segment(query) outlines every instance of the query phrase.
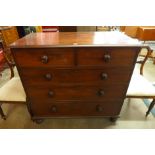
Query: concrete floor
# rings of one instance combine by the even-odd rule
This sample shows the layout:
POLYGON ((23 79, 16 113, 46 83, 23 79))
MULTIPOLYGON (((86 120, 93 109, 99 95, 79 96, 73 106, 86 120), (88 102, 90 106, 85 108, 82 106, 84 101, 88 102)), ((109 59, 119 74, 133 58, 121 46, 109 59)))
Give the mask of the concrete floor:
MULTIPOLYGON (((127 98, 124 102, 120 115, 120 118, 114 123, 110 122, 108 119, 104 118, 74 118, 59 119, 61 118, 55 119, 47 119, 41 124, 37 124, 32 121, 31 122, 30 116, 25 105, 17 105, 3 104, 2 106, 4 110, 4 111, 7 115, 7 120, 2 120, 0 117, 0 128, 6 129, 9 128, 21 128, 19 129, 27 128, 25 129, 32 128, 30 129, 39 128, 43 128, 47 129, 54 128, 59 129, 57 128, 64 129, 130 129, 135 128, 133 129, 155 128, 155 117, 151 114, 146 118, 145 119, 145 114, 147 110, 147 108, 141 99, 130 99, 130 102, 127 98)), ((147 61, 144 71, 144 76, 148 78, 150 81, 155 82, 155 65, 153 65, 152 61, 147 61)), ((2 77, 1 81, 1 85, 6 82, 5 81, 2 77)), ((8 74, 8 73, 4 73, 3 76, 9 75, 8 74)), ((137 67, 139 67, 138 64, 137 67)))

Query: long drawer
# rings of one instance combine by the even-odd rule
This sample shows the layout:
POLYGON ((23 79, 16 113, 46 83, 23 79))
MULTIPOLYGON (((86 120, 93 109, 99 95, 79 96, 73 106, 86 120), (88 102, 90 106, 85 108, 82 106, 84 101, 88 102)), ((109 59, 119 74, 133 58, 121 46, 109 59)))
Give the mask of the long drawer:
POLYGON ((101 86, 76 86, 60 87, 62 86, 54 87, 47 86, 45 87, 38 86, 32 87, 27 87, 28 95, 31 101, 61 101, 68 100, 66 101, 73 100, 86 100, 90 101, 94 100, 98 101, 109 100, 114 100, 120 98, 121 98, 124 96, 126 85, 118 85, 108 86, 105 85, 101 86))
POLYGON ((68 102, 43 102, 33 102, 32 107, 31 107, 35 116, 43 117, 50 116, 89 116, 115 116, 119 115, 121 107, 122 107, 122 101, 120 100, 118 100, 116 101, 95 102, 80 102, 76 101, 68 102))
POLYGON ((13 50, 12 48, 14 56, 16 60, 16 63, 22 67, 48 67, 70 67, 74 65, 74 56, 73 49, 71 48, 47 48, 41 49, 43 48, 25 49, 19 49, 21 48, 13 50))
POLYGON ((116 83, 119 84, 124 84, 128 82, 130 78, 130 75, 132 71, 130 68, 125 68, 119 69, 113 68, 107 69, 109 68, 97 69, 72 69, 67 69, 63 70, 61 69, 57 70, 47 69, 41 68, 43 69, 29 68, 22 68, 20 72, 21 76, 22 76, 24 81, 26 85, 61 85, 67 85, 72 84, 76 85, 79 84, 84 85, 82 84, 89 85, 94 85, 111 84, 111 85, 116 83))

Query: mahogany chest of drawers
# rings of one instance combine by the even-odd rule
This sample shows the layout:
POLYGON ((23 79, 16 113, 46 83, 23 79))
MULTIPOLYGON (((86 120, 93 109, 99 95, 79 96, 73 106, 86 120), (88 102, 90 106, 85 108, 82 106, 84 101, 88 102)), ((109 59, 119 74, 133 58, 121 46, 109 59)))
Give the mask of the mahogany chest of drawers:
POLYGON ((11 45, 11 50, 13 54, 17 67, 20 76, 27 96, 27 102, 32 119, 34 120, 53 117, 69 117, 100 116, 113 118, 113 119, 119 116, 130 80, 137 56, 142 46, 136 41, 128 37, 121 33, 115 32, 97 32, 93 33, 91 32, 87 33, 73 32, 56 32, 54 33, 39 33, 31 34, 17 41, 11 45))

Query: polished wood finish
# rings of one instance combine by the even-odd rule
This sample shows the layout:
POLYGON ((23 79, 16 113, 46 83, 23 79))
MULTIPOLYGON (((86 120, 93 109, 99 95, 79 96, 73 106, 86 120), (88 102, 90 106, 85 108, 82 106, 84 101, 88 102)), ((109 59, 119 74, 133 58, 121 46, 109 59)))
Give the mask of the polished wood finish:
POLYGON ((137 33, 136 37, 140 40, 145 41, 153 41, 151 40, 155 41, 155 26, 139 26, 137 30, 137 33))
POLYGON ((43 49, 39 49, 35 48, 37 49, 29 49, 27 52, 27 49, 17 49, 15 54, 14 52, 14 54, 16 58, 17 63, 19 63, 21 67, 31 67, 35 66, 40 67, 49 68, 49 66, 54 68, 57 67, 72 67, 74 64, 74 58, 73 49, 71 48, 67 48, 67 52, 65 48, 58 49, 60 48, 54 48, 50 49, 50 48, 43 49), (44 62, 46 61, 42 59, 45 57, 47 57, 47 62, 44 62), (32 54, 36 56, 32 57, 32 54), (26 59, 27 61, 24 60, 26 59), (23 56, 24 54, 24 58, 23 56))
POLYGON ((19 39, 18 33, 16 27, 14 26, 10 26, 2 28, 0 30, 2 34, 4 43, 4 47, 8 47, 10 44, 19 39))
POLYGON ((33 102, 32 109, 36 116, 43 117, 59 117, 68 117, 75 116, 73 117, 80 116, 106 116, 104 117, 111 116, 117 116, 120 111, 122 105, 121 102, 123 101, 119 100, 118 101, 114 101, 96 102, 73 101, 67 102, 47 102, 47 101, 43 103, 41 102, 33 102), (100 111, 99 109, 100 107, 100 111))
POLYGON ((110 100, 118 99, 120 96, 124 95, 124 87, 125 89, 126 85, 121 85, 107 86, 101 85, 103 86, 88 86, 86 87, 85 85, 81 86, 73 86, 75 85, 63 87, 59 86, 55 87, 54 86, 50 87, 50 85, 45 87, 41 86, 37 86, 33 87, 29 86, 27 89, 28 93, 28 95, 33 101, 37 101, 38 100, 43 102, 46 100, 50 102, 57 101, 63 101, 68 100, 66 101, 73 100, 80 100, 85 101, 83 100, 89 101, 93 101, 91 100, 98 101, 102 101, 108 98, 110 100), (52 92, 53 96, 49 95, 49 92, 52 92), (114 89, 113 90, 113 91, 110 90, 114 89), (114 90, 115 92, 115 93, 113 92, 114 90))
MULTIPOLYGON (((101 66, 114 67, 119 66, 130 67, 130 65, 132 65, 134 61, 134 59, 125 59, 126 53, 127 52, 128 53, 128 57, 133 57, 135 56, 135 52, 134 54, 133 49, 124 48, 120 48, 114 47, 116 48, 98 48, 97 52, 96 49, 97 48, 88 48, 86 51, 86 48, 80 48, 78 54, 77 58, 78 60, 79 66, 101 66), (126 52, 124 52, 125 50, 126 52)), ((136 51, 136 47, 134 50, 136 51)))
POLYGON ((10 63, 10 64, 14 65, 14 59, 13 61, 12 55, 10 51, 9 45, 15 41, 19 39, 18 33, 16 27, 14 26, 0 26, 0 34, 2 38, 2 44, 4 53, 10 63))
POLYGON ((122 67, 122 69, 117 71, 115 67, 107 68, 103 67, 100 69, 96 68, 92 69, 67 69, 50 69, 50 70, 47 68, 30 68, 32 69, 25 67, 27 68, 21 68, 21 69, 20 73, 23 78, 23 79, 26 84, 26 85, 37 86, 39 82, 39 84, 44 86, 45 85, 57 86, 57 85, 61 84, 61 86, 72 85, 88 85, 92 84, 91 85, 116 84, 114 83, 121 84, 125 84, 129 81, 130 77, 130 73, 132 70, 132 68, 128 68, 128 69, 122 67), (49 74, 51 75, 51 80, 46 79, 46 75, 49 74), (118 80, 121 78, 123 80, 118 80), (130 72, 128 71, 131 70, 130 72))
POLYGON ((48 33, 32 33, 22 38, 10 45, 11 48, 36 48, 46 48, 51 47, 49 48, 60 47, 95 47, 140 47, 142 46, 141 43, 135 40, 133 40, 127 36, 120 32, 74 32, 50 32, 48 33))
POLYGON ((32 119, 52 117, 91 116, 102 116, 115 118, 118 117, 123 103, 134 66, 138 54, 142 45, 138 42, 128 37, 121 33, 115 32, 110 32, 106 33, 100 32, 93 33, 95 32, 60 33, 57 32, 53 33, 41 33, 31 34, 19 40, 11 45, 11 50, 13 53, 22 82, 26 92, 32 119))

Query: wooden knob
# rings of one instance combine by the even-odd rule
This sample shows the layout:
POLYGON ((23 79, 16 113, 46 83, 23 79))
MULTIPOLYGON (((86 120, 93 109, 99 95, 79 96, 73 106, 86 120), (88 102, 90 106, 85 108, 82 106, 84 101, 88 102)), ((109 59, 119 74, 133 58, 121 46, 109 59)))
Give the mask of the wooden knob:
POLYGON ((108 75, 105 73, 101 73, 101 79, 104 80, 108 78, 108 75))
POLYGON ((108 54, 105 54, 104 56, 104 60, 105 62, 109 62, 111 58, 112 57, 108 54))
POLYGON ((53 112, 57 112, 57 108, 54 104, 51 108, 52 113, 53 112))
POLYGON ((41 57, 42 64, 43 63, 45 64, 48 63, 48 59, 49 60, 47 55, 45 55, 41 57))
POLYGON ((53 91, 49 91, 48 94, 49 97, 53 97, 54 96, 54 92, 53 91))
POLYGON ((99 96, 104 96, 104 94, 105 94, 103 90, 99 90, 98 93, 99 96))
POLYGON ((48 74, 45 75, 45 77, 47 80, 51 80, 52 79, 52 75, 48 73, 48 74))
POLYGON ((98 112, 102 112, 103 111, 103 107, 99 105, 96 106, 96 111, 98 112))

